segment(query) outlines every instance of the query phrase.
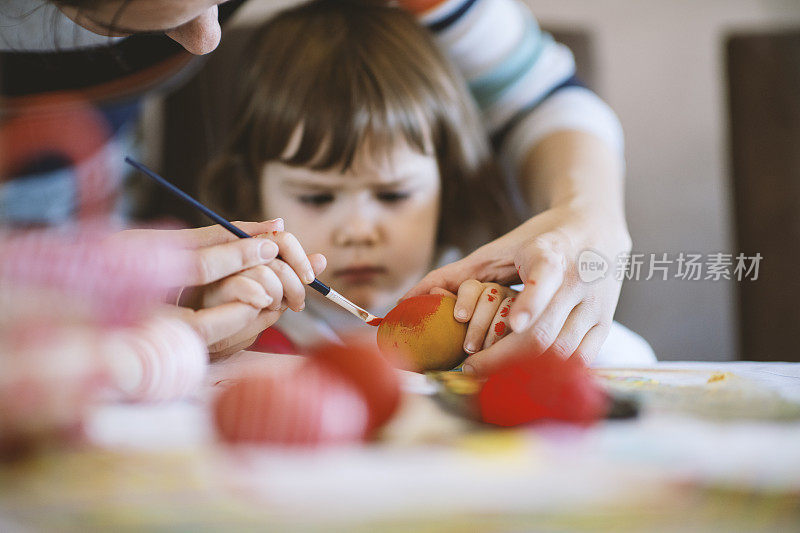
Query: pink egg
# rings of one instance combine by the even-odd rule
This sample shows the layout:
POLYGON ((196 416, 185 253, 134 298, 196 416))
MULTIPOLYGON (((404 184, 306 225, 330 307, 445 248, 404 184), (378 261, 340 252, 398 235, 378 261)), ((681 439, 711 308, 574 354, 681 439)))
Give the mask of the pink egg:
POLYGON ((141 327, 120 332, 107 344, 104 353, 113 378, 114 387, 124 399, 136 401, 169 401, 189 396, 197 390, 203 382, 208 363, 206 347, 194 330, 183 321, 173 318, 158 318, 149 321, 141 327))
POLYGON ((328 368, 315 364, 307 364, 296 372, 284 377, 261 375, 245 377, 223 390, 214 402, 214 420, 218 433, 223 440, 232 443, 266 444, 282 446, 314 446, 362 441, 368 432, 369 412, 365 400, 351 382, 328 368))

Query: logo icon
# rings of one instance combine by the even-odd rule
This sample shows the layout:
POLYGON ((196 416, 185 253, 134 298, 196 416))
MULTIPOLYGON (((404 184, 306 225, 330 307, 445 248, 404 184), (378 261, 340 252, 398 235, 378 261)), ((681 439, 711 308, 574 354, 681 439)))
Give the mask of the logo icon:
POLYGON ((598 280, 604 278, 609 268, 609 264, 605 258, 595 251, 589 250, 585 250, 580 253, 578 260, 578 270, 579 278, 585 283, 590 283, 598 280))

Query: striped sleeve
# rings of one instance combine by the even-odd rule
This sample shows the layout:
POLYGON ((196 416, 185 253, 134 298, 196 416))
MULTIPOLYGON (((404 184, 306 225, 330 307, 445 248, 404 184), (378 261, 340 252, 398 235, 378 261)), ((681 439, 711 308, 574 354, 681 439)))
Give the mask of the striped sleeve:
POLYGON ((513 166, 519 165, 529 148, 554 131, 569 129, 589 132, 601 138, 622 157, 624 146, 622 128, 613 110, 591 91, 583 86, 575 76, 575 63, 571 51, 563 45, 555 42, 549 34, 542 32, 528 7, 519 0, 401 0, 401 5, 415 14, 419 20, 433 32, 438 42, 465 77, 480 108, 489 133, 513 166))

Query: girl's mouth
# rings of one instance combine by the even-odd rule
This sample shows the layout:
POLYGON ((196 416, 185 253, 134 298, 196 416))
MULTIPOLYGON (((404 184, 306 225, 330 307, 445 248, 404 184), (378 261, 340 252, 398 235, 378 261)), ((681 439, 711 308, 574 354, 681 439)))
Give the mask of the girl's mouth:
POLYGON ((352 283, 365 283, 373 281, 375 278, 388 272, 385 267, 372 265, 354 265, 349 267, 334 271, 334 276, 347 282, 352 283))

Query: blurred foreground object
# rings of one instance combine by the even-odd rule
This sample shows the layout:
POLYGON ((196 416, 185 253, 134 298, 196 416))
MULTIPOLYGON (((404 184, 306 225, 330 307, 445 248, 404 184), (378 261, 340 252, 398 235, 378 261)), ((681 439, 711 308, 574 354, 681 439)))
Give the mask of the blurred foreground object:
POLYGON ((3 407, 0 417, 0 447, 3 451, 47 438, 77 437, 89 405, 114 389, 123 399, 160 400, 184 396, 198 387, 202 381, 207 360, 205 345, 191 327, 176 318, 163 317, 162 300, 171 281, 175 280, 184 267, 172 247, 149 242, 134 243, 109 239, 109 232, 84 227, 54 231, 36 231, 0 234, 0 397, 3 407))
POLYGON ((555 355, 547 353, 535 358, 526 357, 513 360, 490 376, 478 394, 481 416, 485 422, 501 426, 513 426, 540 420, 556 420, 586 424, 592 423, 605 416, 608 411, 610 401, 608 396, 579 358, 563 359, 555 355))
POLYGON ((214 420, 218 433, 223 440, 232 443, 268 444, 286 446, 318 446, 362 441, 368 438, 393 416, 399 404, 400 386, 392 367, 374 348, 358 344, 340 345, 321 345, 312 351, 308 360, 298 369, 285 376, 265 374, 248 376, 238 380, 220 393, 214 404, 214 420))
POLYGON ((72 222, 104 221, 116 217, 119 206, 122 178, 119 154, 125 137, 130 136, 122 126, 133 112, 133 107, 120 105, 104 110, 78 96, 33 96, 16 102, 0 101, 3 112, 0 124, 0 223, 18 228, 57 226, 72 222))

